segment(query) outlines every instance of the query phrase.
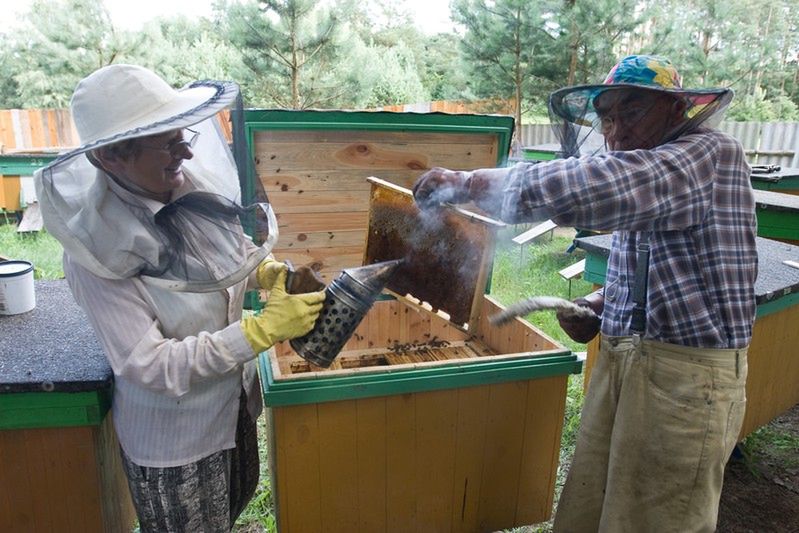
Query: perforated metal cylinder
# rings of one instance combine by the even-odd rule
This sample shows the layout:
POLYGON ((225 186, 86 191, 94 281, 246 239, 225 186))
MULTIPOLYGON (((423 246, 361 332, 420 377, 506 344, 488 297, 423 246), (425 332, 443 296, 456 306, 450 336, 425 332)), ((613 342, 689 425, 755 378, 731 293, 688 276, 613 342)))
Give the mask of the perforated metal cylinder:
POLYGON ((325 290, 326 298, 313 330, 304 336, 290 340, 290 344, 296 353, 311 363, 326 368, 330 366, 335 358, 352 335, 386 284, 401 260, 394 260, 357 268, 344 270, 325 290))

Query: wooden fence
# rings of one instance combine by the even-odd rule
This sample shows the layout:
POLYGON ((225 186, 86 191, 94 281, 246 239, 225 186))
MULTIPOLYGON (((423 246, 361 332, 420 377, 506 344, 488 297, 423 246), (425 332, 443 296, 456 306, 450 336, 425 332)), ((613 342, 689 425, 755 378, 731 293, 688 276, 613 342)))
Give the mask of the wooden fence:
MULTIPOLYGON (((0 153, 50 152, 78 146, 78 136, 68 111, 64 109, 28 109, 24 110, 0 110, 0 153)), ((721 122, 720 129, 731 134, 741 142, 752 164, 776 164, 788 167, 799 167, 799 122, 762 123, 758 122, 721 122)), ((491 102, 474 103, 435 101, 419 104, 384 107, 385 111, 412 112, 481 113, 491 102)), ((522 125, 520 138, 522 147, 558 142, 548 124, 522 125)), ((230 125, 226 111, 219 114, 220 124, 230 140, 230 125)))
MULTIPOLYGON (((774 164, 786 167, 799 167, 799 122, 762 123, 758 122, 736 122, 726 121, 719 124, 719 129, 728 133, 738 139, 743 146, 748 157, 749 162, 753 164, 774 164)), ((522 125, 520 138, 522 146, 531 146, 558 142, 549 124, 522 125)))
MULTIPOLYGON (((79 145, 79 138, 68 109, 13 109, 11 110, 0 110, 0 154, 19 154, 56 152, 75 147, 79 145)), ((228 111, 224 110, 219 113, 218 118, 223 131, 229 141, 232 137, 228 111)))
POLYGON ((64 109, 14 109, 12 110, 0 110, 0 153, 41 152, 53 152, 65 148, 78 146, 78 136, 68 110, 64 109))

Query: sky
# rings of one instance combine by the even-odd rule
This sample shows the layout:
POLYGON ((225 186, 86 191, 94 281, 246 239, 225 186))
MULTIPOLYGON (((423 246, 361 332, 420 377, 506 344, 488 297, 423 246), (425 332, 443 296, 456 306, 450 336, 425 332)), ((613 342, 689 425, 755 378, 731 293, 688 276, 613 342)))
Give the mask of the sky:
MULTIPOLYGON (((168 16, 180 13, 190 16, 210 16, 213 0, 103 0, 115 25, 123 29, 136 30, 145 22, 158 16, 168 16)), ((421 31, 431 34, 441 31, 449 31, 452 27, 449 17, 449 0, 399 0, 399 4, 408 7, 421 31)), ((3 6, 0 10, 0 28, 7 27, 15 19, 15 15, 26 11, 33 0, 3 0, 3 6)))

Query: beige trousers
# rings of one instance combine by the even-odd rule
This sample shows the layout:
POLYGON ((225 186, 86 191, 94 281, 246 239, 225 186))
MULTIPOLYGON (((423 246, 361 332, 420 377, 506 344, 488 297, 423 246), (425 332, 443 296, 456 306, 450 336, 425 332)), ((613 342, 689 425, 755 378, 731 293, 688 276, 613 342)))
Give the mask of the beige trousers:
POLYGON ((554 531, 560 533, 598 532, 620 533, 679 532, 714 532, 725 465, 737 441, 745 410, 746 349, 701 349, 623 337, 604 337, 591 379, 582 413, 575 453, 555 518, 554 531))

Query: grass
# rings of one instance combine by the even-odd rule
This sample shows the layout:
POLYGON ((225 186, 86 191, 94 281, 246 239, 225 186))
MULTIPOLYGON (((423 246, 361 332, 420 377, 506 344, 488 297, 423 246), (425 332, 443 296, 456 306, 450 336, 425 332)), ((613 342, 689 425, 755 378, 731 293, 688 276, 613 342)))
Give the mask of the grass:
MULTIPOLYGON (((495 257, 491 289, 491 294, 504 304, 510 304, 531 296, 555 296, 571 299, 587 294, 593 290, 591 284, 581 279, 574 279, 571 283, 571 294, 569 294, 569 282, 559 275, 558 271, 584 258, 584 253, 580 249, 570 254, 565 252, 572 241, 572 236, 555 236, 551 240, 545 236, 523 249, 513 244, 501 245, 498 249, 495 257)), ((572 341, 559 327, 557 319, 553 311, 539 311, 526 316, 528 321, 562 344, 574 351, 585 351, 585 345, 572 341)), ((510 241, 510 235, 502 235, 499 241, 504 243, 510 241)))
POLYGON ((759 428, 746 437, 739 447, 750 472, 755 473, 754 464, 766 456, 770 462, 781 465, 785 470, 793 470, 799 468, 799 435, 790 432, 771 424, 759 428))
POLYGON ((64 277, 62 265, 62 256, 63 250, 59 242, 53 237, 44 231, 30 234, 21 234, 16 231, 17 225, 9 219, 5 219, 0 214, 0 256, 6 259, 15 260, 25 260, 31 262, 34 266, 34 279, 59 279, 64 277))

